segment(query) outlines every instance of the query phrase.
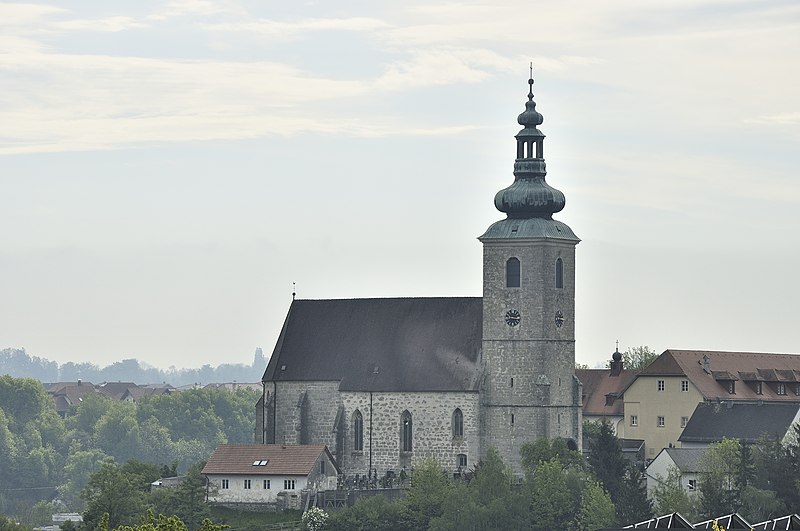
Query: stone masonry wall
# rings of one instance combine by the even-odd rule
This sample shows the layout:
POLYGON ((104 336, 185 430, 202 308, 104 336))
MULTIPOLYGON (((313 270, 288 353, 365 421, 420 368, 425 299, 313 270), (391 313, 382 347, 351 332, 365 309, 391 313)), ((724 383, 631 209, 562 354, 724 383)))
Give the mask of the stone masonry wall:
POLYGON ((345 470, 348 475, 368 473, 372 457, 372 466, 380 477, 388 470, 394 470, 398 475, 403 468, 410 469, 425 459, 432 458, 448 471, 455 472, 458 466, 457 455, 462 454, 467 455, 467 471, 471 469, 479 458, 479 393, 455 392, 424 392, 416 393, 402 392, 372 393, 372 414, 370 420, 370 392, 342 393, 347 429, 345 439, 345 470), (413 451, 407 454, 400 451, 402 431, 401 418, 405 410, 412 414, 413 451), (360 410, 364 420, 364 443, 362 452, 354 451, 353 412, 360 410), (463 417, 463 437, 454 437, 452 427, 453 414, 456 408, 461 410, 463 417), (372 436, 370 443, 370 423, 372 436))
POLYGON ((506 241, 484 241, 484 284, 483 355, 486 376, 481 390, 482 454, 491 446, 496 448, 517 473, 522 473, 519 452, 522 445, 539 437, 562 437, 572 439, 580 446, 580 397, 574 376, 575 276, 575 250, 573 242, 548 241, 506 241), (519 258, 521 268, 520 288, 506 288, 506 261, 511 257, 519 258), (509 326, 504 319, 509 309, 518 309, 522 318, 517 326, 509 326), (560 258, 563 263, 563 287, 557 288, 555 284, 555 263, 560 258), (556 326, 556 312, 563 314, 562 326, 556 326))

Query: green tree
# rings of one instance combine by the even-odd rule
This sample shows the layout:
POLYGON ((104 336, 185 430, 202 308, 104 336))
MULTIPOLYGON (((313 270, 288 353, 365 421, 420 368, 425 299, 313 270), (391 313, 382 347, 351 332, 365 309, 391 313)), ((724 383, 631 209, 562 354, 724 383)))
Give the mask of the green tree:
POLYGON ((530 529, 537 531, 548 531, 564 527, 564 522, 572 522, 575 518, 577 506, 574 497, 567 484, 567 479, 562 462, 553 457, 550 461, 540 462, 528 477, 527 493, 531 516, 530 529))
POLYGON ((617 516, 617 522, 622 525, 626 525, 650 519, 653 515, 652 501, 648 498, 646 486, 641 472, 636 466, 628 464, 622 483, 615 507, 617 516))
POLYGON ((453 489, 453 483, 447 477, 441 466, 433 459, 429 459, 422 462, 415 470, 411 479, 411 485, 404 500, 408 509, 408 513, 411 519, 408 523, 408 529, 426 530, 431 520, 441 515, 445 501, 453 489))
POLYGON ((431 520, 429 529, 433 531, 456 529, 521 529, 526 527, 527 514, 523 496, 519 489, 512 489, 513 476, 510 470, 503 462, 499 454, 494 448, 490 448, 485 459, 476 468, 474 477, 468 484, 457 481, 443 505, 442 515, 431 520))
POLYGON ((702 455, 699 466, 700 472, 700 494, 699 499, 704 514, 715 515, 729 514, 735 512, 740 508, 742 487, 739 483, 742 451, 739 440, 725 438, 720 442, 711 444, 702 455))
POLYGON ((139 478, 136 474, 126 475, 113 460, 107 460, 102 465, 100 469, 92 475, 82 493, 82 497, 86 503, 87 508, 84 514, 85 526, 89 529, 94 529, 99 526, 103 519, 103 514, 107 515, 108 526, 112 528, 122 525, 131 525, 137 515, 142 513, 144 506, 144 498, 139 478))
POLYGON ((636 347, 631 347, 621 354, 626 369, 635 370, 641 370, 648 366, 652 361, 658 357, 658 354, 647 346, 640 346, 636 347))
POLYGON ((597 426, 597 430, 592 436, 588 437, 587 444, 589 452, 588 461, 590 468, 603 487, 610 495, 615 505, 621 505, 622 487, 628 464, 622 454, 621 444, 615 435, 613 428, 607 419, 603 419, 597 426))
POLYGON ((570 528, 580 531, 592 531, 613 525, 615 521, 615 508, 609 496, 599 483, 591 481, 587 481, 585 486, 581 491, 581 499, 578 513, 575 519, 575 526, 570 528))
POLYGON ((82 450, 79 443, 71 446, 65 462, 63 473, 63 481, 58 488, 59 494, 70 510, 82 511, 86 505, 80 495, 90 478, 102 465, 105 460, 109 459, 108 455, 98 449, 82 450))
POLYGON ((203 520, 211 517, 211 512, 205 501, 206 490, 204 478, 200 472, 204 463, 199 463, 191 466, 187 472, 184 480, 179 486, 169 489, 158 489, 152 492, 151 497, 152 502, 159 513, 178 516, 192 530, 198 529, 201 525, 203 520))
POLYGON ((655 476, 656 484, 653 490, 653 497, 654 512, 659 515, 667 514, 676 512, 693 521, 697 516, 697 511, 696 502, 690 498, 687 492, 681 484, 682 476, 680 470, 675 467, 670 467, 666 478, 659 475, 655 476))
POLYGON ((393 502, 382 495, 376 495, 359 499, 352 507, 331 514, 326 523, 326 531, 404 531, 408 530, 407 523, 410 519, 407 506, 403 501, 393 502))
POLYGON ((585 460, 579 451, 569 449, 565 440, 560 438, 550 439, 544 438, 540 438, 535 441, 523 444, 520 451, 523 468, 527 474, 531 473, 539 464, 547 462, 553 459, 557 459, 564 467, 568 466, 581 468, 585 466, 585 460))
POLYGON ((4 515, 0 514, 0 531, 31 531, 32 527, 15 522, 4 515))
POLYGON ((139 425, 136 416, 136 405, 131 402, 111 402, 110 407, 97 422, 95 426, 94 437, 97 447, 115 458, 121 463, 139 456, 142 449, 141 445, 139 425))

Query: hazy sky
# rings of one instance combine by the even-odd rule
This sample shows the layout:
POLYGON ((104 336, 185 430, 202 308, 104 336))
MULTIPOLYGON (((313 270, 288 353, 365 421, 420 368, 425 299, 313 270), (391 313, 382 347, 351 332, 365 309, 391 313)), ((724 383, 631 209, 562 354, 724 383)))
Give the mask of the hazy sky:
POLYGON ((532 2, 330 1, 322 2, 181 0, 121 2, 96 1, 0 4, 0 348, 14 346, 57 361, 89 361, 103 365, 132 356, 158 367, 250 362, 257 345, 271 353, 297 282, 298 298, 481 295, 481 246, 476 237, 502 215, 492 206, 495 192, 511 184, 518 114, 524 109, 529 61, 534 61, 536 108, 543 114, 548 182, 566 194, 567 206, 558 216, 582 238, 577 250, 577 359, 592 366, 606 361, 619 338, 621 350, 636 346, 800 353, 800 183, 800 4, 796 1, 643 0, 532 2))

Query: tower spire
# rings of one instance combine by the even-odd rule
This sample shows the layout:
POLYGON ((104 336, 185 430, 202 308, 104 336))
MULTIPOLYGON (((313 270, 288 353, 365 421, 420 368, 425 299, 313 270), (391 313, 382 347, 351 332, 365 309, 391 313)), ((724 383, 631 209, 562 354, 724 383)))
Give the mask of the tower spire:
POLYGON ((495 205, 498 210, 507 213, 509 218, 539 218, 552 219, 553 214, 562 210, 565 205, 565 198, 563 193, 547 184, 545 180, 546 169, 543 144, 545 136, 538 128, 543 122, 543 116, 537 111, 532 89, 534 82, 531 63, 530 68, 531 76, 528 81, 529 87, 528 100, 525 104, 525 109, 518 117, 518 123, 524 127, 516 136, 517 152, 514 167, 515 182, 509 187, 499 192, 495 197, 495 205))

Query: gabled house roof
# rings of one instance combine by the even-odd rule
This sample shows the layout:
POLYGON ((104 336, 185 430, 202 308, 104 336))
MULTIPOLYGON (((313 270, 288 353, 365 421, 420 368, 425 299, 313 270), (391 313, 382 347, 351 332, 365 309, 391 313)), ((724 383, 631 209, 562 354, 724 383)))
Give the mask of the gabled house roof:
POLYGON ((797 393, 800 385, 800 355, 790 354, 682 350, 668 349, 638 374, 642 377, 653 376, 686 376, 703 396, 705 400, 763 400, 800 402, 800 397, 797 393), (778 394, 777 384, 784 384, 785 394, 778 394), (729 392, 728 382, 734 382, 734 393, 729 392), (758 393, 757 382, 765 382, 761 387, 761 394, 758 393))
POLYGON ((321 455, 325 454, 338 470, 335 460, 325 445, 257 445, 225 444, 217 447, 203 469, 201 474, 252 475, 288 475, 307 476, 313 471, 314 467, 321 455))
POLYGON ((76 406, 80 404, 85 396, 89 394, 94 394, 98 392, 95 387, 91 382, 86 382, 81 381, 77 382, 60 382, 46 385, 46 390, 53 398, 56 411, 62 415, 69 411, 72 406, 76 406))
POLYGON ((660 457, 662 453, 666 455, 682 473, 695 473, 699 472, 699 465, 706 448, 663 448, 652 462, 654 463, 660 457))
POLYGON ((751 402, 730 401, 720 403, 706 402, 697 404, 694 412, 679 438, 679 442, 710 443, 721 441, 723 437, 738 439, 750 443, 754 443, 764 436, 775 439, 782 440, 791 428, 792 424, 800 419, 800 403, 751 402))
POLYGON ((293 300, 262 381, 338 381, 341 391, 478 391, 479 384, 483 310, 481 298, 449 297, 445 298, 415 298, 304 300, 293 300))
POLYGON ((752 526, 753 531, 763 531, 786 530, 800 530, 800 515, 795 514, 791 514, 785 516, 761 522, 752 526))
POLYGON ((119 400, 126 391, 130 388, 138 388, 138 385, 133 382, 104 382, 96 386, 98 391, 112 398, 119 400))
POLYGON ((583 415, 594 416, 624 416, 624 404, 621 399, 623 392, 635 378, 639 371, 632 370, 622 370, 618 375, 614 375, 610 369, 575 369, 575 375, 582 384, 583 394, 583 401, 582 405, 583 415))
POLYGON ((752 528, 751 524, 747 522, 744 518, 735 513, 727 515, 714 518, 701 522, 693 524, 695 529, 712 529, 715 521, 718 526, 725 529, 726 531, 734 529, 744 529, 751 530, 752 528))
POLYGON ((693 529, 693 525, 682 516, 676 512, 657 517, 651 519, 627 526, 622 529, 637 528, 650 528, 673 529, 693 529))

